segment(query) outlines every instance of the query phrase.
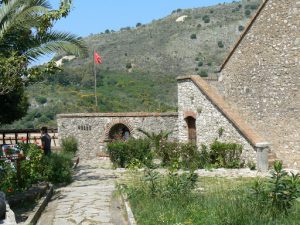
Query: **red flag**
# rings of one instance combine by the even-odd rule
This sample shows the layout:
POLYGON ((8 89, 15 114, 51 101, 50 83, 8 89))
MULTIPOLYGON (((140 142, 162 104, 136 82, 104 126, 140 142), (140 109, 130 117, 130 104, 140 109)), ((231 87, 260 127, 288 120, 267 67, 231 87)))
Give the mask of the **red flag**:
POLYGON ((95 50, 94 52, 94 62, 97 64, 102 64, 102 58, 95 50))

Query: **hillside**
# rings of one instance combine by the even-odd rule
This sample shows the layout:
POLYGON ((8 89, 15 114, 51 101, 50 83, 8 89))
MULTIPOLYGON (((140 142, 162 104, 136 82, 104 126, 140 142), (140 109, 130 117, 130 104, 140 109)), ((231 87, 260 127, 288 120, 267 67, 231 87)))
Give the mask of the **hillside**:
MULTIPOLYGON (((240 2, 218 5, 204 8, 186 9, 176 9, 168 16, 145 25, 138 23, 135 28, 126 27, 116 32, 108 30, 104 33, 92 35, 84 38, 88 45, 91 53, 95 49, 103 56, 103 64, 97 67, 98 81, 97 85, 98 105, 97 111, 104 112, 143 111, 176 111, 177 98, 176 89, 176 75, 195 74, 214 77, 229 50, 240 35, 246 23, 259 6, 261 0, 244 0, 240 2), (180 17, 186 18, 181 22, 175 22, 180 17)), ((40 127, 41 125, 56 126, 55 118, 57 113, 78 112, 95 112, 94 101, 94 94, 93 60, 91 55, 84 59, 77 58, 69 61, 58 56, 55 57, 63 64, 63 71, 51 76, 45 76, 43 81, 28 87, 27 92, 30 98, 31 107, 27 116, 11 125, 4 126, 8 128, 23 128, 40 127)))
MULTIPOLYGON (((248 0, 243 3, 239 2, 228 4, 224 4, 203 8, 199 8, 182 10, 178 9, 169 16, 146 25, 137 24, 136 28, 124 28, 120 31, 116 32, 109 32, 102 34, 91 35, 85 39, 91 50, 96 49, 103 57, 103 63, 102 68, 113 70, 126 70, 126 65, 131 64, 134 70, 152 73, 166 73, 175 75, 194 74, 203 70, 212 73, 218 70, 228 51, 239 36, 245 25, 260 3, 260 0, 248 0), (183 22, 176 22, 176 19, 183 16, 187 16, 183 22)), ((76 60, 72 66, 81 65, 91 58, 84 60, 76 60)))

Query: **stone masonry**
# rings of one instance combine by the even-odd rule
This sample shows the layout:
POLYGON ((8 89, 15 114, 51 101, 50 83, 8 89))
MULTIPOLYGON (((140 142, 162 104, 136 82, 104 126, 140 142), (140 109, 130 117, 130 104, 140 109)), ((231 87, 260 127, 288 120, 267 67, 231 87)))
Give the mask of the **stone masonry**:
POLYGON ((300 0, 266 0, 259 13, 251 22, 245 32, 244 37, 240 39, 223 65, 219 78, 222 89, 219 91, 226 101, 235 110, 264 137, 271 143, 271 149, 276 155, 278 159, 283 160, 285 166, 292 168, 300 168, 300 89, 300 0))
POLYGON ((128 128, 132 137, 136 138, 145 136, 136 129, 140 128, 148 132, 153 132, 157 133, 161 131, 171 131, 170 139, 177 139, 177 113, 79 113, 77 114, 59 114, 57 120, 59 136, 60 139, 70 136, 75 136, 79 143, 79 156, 82 158, 92 159, 99 153, 103 152, 106 144, 109 138, 109 133, 112 127, 117 124, 123 124, 128 128))
POLYGON ((258 164, 259 169, 265 170, 267 166, 267 161, 262 162, 259 154, 258 149, 262 147, 267 149, 268 145, 265 141, 258 136, 256 134, 250 127, 241 120, 241 118, 229 109, 226 104, 205 81, 198 76, 178 77, 178 127, 179 141, 186 141, 188 138, 188 126, 185 120, 187 117, 192 115, 196 120, 197 145, 202 146, 200 144, 209 145, 216 139, 226 142, 232 142, 241 144, 243 147, 242 158, 247 162, 251 161, 258 164), (222 135, 219 134, 220 129, 222 129, 222 135))

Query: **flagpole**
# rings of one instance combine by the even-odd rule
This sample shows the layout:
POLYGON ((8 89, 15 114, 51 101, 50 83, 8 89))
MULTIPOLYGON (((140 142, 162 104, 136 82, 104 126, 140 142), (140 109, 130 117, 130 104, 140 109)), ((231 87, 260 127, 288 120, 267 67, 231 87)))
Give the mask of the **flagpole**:
POLYGON ((96 65, 94 57, 95 51, 94 49, 93 57, 94 71, 94 90, 95 94, 94 92, 95 96, 95 112, 97 112, 98 105, 97 100, 97 91, 96 93, 97 87, 97 82, 96 69, 96 65))

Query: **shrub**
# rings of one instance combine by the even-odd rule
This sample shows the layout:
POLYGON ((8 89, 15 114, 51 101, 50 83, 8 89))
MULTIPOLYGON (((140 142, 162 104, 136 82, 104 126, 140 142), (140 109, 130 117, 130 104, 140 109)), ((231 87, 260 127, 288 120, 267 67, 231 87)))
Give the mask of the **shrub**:
POLYGON ((36 96, 35 99, 37 103, 41 104, 45 104, 47 102, 47 98, 43 96, 36 96))
POLYGON ((76 154, 75 153, 77 152, 78 148, 78 143, 77 139, 73 136, 70 136, 62 139, 62 143, 61 147, 63 152, 68 153, 76 154))
POLYGON ((190 38, 193 39, 197 39, 197 38, 196 34, 191 34, 190 38))
POLYGON ((203 62, 201 61, 199 62, 198 63, 198 67, 202 67, 203 66, 203 62))
POLYGON ((64 153, 59 154, 53 153, 50 155, 51 156, 46 158, 46 168, 45 175, 47 176, 47 180, 55 184, 62 183, 70 183, 72 179, 72 168, 73 164, 72 159, 72 155, 64 153))
POLYGON ((198 72, 198 76, 199 75, 202 77, 208 77, 208 74, 206 70, 200 70, 202 71, 198 72))
POLYGON ((251 10, 247 9, 246 11, 245 9, 245 14, 246 16, 250 16, 251 14, 251 10))
POLYGON ((218 41, 218 46, 219 48, 223 48, 224 47, 224 43, 222 41, 218 41))
POLYGON ((106 34, 109 34, 110 32, 109 28, 108 30, 107 28, 105 31, 106 34))
POLYGON ((212 66, 212 62, 208 62, 207 64, 208 66, 212 66))
POLYGON ((199 61, 199 57, 197 57, 196 56, 195 61, 199 61))
POLYGON ((244 30, 244 26, 240 25, 239 25, 238 29, 240 32, 244 30))
POLYGON ((142 26, 142 25, 139 21, 136 25, 136 27, 138 27, 142 26))
POLYGON ((130 63, 126 63, 126 69, 131 69, 132 68, 132 64, 129 62, 130 63))
POLYGON ((210 21, 210 17, 207 15, 206 15, 202 17, 202 19, 204 22, 205 23, 209 23, 210 21))
POLYGON ((138 196, 148 196, 152 198, 163 199, 174 199, 183 198, 191 195, 192 191, 196 186, 197 174, 192 172, 179 174, 175 171, 171 171, 166 175, 161 175, 156 171, 149 169, 144 171, 144 175, 141 180, 137 183, 133 180, 134 185, 126 186, 122 186, 124 189, 121 191, 125 191, 128 195, 129 198, 134 198, 138 196))
POLYGON ((107 150, 109 154, 111 160, 114 164, 115 165, 124 168, 134 161, 138 160, 141 164, 148 166, 151 166, 152 164, 153 155, 151 151, 151 147, 149 139, 130 139, 126 142, 122 141, 116 141, 112 142, 107 145, 107 150))
POLYGON ((300 197, 300 177, 298 173, 296 174, 292 173, 289 175, 282 167, 282 163, 279 161, 275 161, 273 169, 271 173, 271 176, 266 183, 261 183, 263 182, 256 181, 252 189, 254 197, 259 205, 270 209, 271 213, 274 217, 283 213, 288 214, 290 210, 293 206, 295 204, 295 200, 300 197))
POLYGON ((211 163, 217 166, 217 167, 232 168, 239 168, 243 166, 243 163, 240 158, 242 151, 242 146, 238 144, 234 143, 228 143, 220 142, 216 140, 212 143, 210 147, 211 151, 210 152, 210 157, 211 163))

